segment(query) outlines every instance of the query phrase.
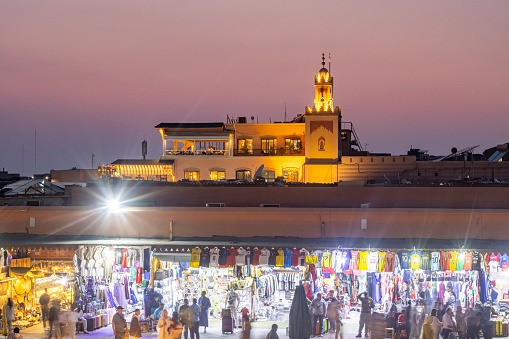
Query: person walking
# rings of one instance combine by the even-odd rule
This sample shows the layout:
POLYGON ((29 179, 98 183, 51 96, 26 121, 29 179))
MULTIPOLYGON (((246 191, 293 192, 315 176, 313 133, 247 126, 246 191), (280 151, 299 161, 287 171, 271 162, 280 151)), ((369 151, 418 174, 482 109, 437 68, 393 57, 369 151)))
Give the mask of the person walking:
POLYGON ((338 335, 341 339, 343 339, 342 325, 343 325, 341 321, 341 305, 339 301, 335 298, 331 298, 329 303, 327 307, 327 317, 331 323, 331 331, 332 330, 334 330, 335 334, 335 339, 338 339, 338 335), (332 324, 334 324, 333 328, 332 324))
POLYGON ((458 339, 467 339, 467 325, 466 321, 468 314, 467 316, 468 309, 464 314, 462 311, 462 307, 458 305, 457 310, 455 316, 456 325, 458 334, 458 339))
POLYGON ((168 329, 168 333, 169 335, 168 339, 181 339, 182 331, 183 333, 183 328, 179 321, 179 317, 178 312, 173 312, 172 317, 170 321, 170 325, 168 329))
POLYGON ((41 309, 43 324, 43 328, 46 328, 46 323, 48 319, 49 313, 49 307, 50 297, 48 293, 47 292, 47 288, 44 289, 45 292, 40 296, 39 301, 41 309))
POLYGON ((168 330, 170 325, 170 318, 168 317, 168 313, 167 309, 162 311, 162 316, 159 318, 157 326, 159 330, 158 339, 167 339, 169 336, 168 330))
POLYGON ((112 327, 115 338, 116 339, 125 339, 126 334, 127 330, 127 323, 124 317, 123 312, 123 307, 118 305, 117 309, 117 313, 115 313, 112 319, 112 327))
POLYGON ((321 338, 323 335, 323 319, 326 312, 326 306, 325 302, 322 298, 322 294, 318 292, 315 299, 311 302, 310 307, 312 311, 313 315, 313 327, 312 325, 313 332, 313 336, 317 334, 316 327, 316 323, 318 320, 319 324, 319 329, 318 334, 321 338))
POLYGON ((140 309, 136 309, 132 318, 129 331, 130 336, 131 336, 135 339, 142 337, 141 330, 141 326, 139 320, 139 316, 141 312, 140 309))
POLYGON ((481 331, 482 329, 483 337, 485 339, 492 339, 493 337, 493 327, 491 322, 483 317, 482 318, 482 314, 481 313, 480 325, 481 331))
POLYGON ((336 307, 337 306, 335 302, 338 301, 336 297, 335 296, 335 292, 334 290, 330 290, 329 292, 329 296, 326 298, 324 298, 327 303, 327 317, 330 321, 330 331, 333 333, 337 332, 336 331, 336 323, 335 318, 332 318, 332 320, 329 316, 329 309, 334 302, 334 306, 332 307, 336 307))
POLYGON ((373 300, 366 292, 362 292, 357 298, 361 303, 361 312, 359 322, 359 328, 357 337, 362 337, 362 329, 364 328, 365 333, 365 337, 368 337, 368 334, 371 321, 371 312, 375 305, 373 300))
POLYGON ((48 338, 51 339, 54 331, 57 339, 61 338, 60 325, 60 304, 58 300, 54 300, 52 306, 49 311, 49 315, 48 318, 50 327, 49 336, 48 338))
POLYGON ((5 306, 5 315, 7 326, 7 328, 9 332, 9 335, 12 331, 12 323, 14 319, 15 315, 14 316, 15 309, 14 304, 12 298, 8 298, 7 302, 5 306))
POLYGON ((433 318, 428 316, 428 317, 425 318, 424 323, 422 329, 422 339, 434 339, 434 333, 432 325, 431 325, 433 321, 433 318))
POLYGON ((454 314, 451 308, 447 308, 442 320, 443 320, 443 329, 441 334, 443 338, 447 339, 448 338, 450 333, 455 331, 456 326, 453 319, 454 314))
POLYGON ((189 308, 188 299, 184 299, 183 301, 183 305, 181 307, 180 305, 179 314, 180 321, 183 326, 184 330, 183 329, 185 339, 188 339, 188 334, 191 323, 189 311, 190 311, 189 308))
POLYGON ((196 334, 196 339, 200 339, 199 331, 200 313, 201 309, 200 306, 198 306, 196 297, 192 299, 193 303, 190 307, 190 318, 191 322, 190 331, 191 339, 194 339, 196 334))
POLYGON ((479 334, 480 328, 480 321, 482 317, 482 313, 478 311, 475 315, 473 310, 471 308, 470 314, 471 315, 467 317, 467 335, 469 339, 478 339, 480 338, 479 334))
POLYGON ((199 298, 198 303, 201 309, 200 315, 199 326, 204 326, 204 332, 205 334, 208 326, 209 326, 208 321, 209 309, 211 305, 210 299, 206 296, 206 291, 202 291, 201 297, 199 298))
POLYGON ((437 309, 435 309, 435 308, 431 310, 431 315, 425 318, 425 322, 429 323, 432 329, 433 333, 433 339, 439 339, 439 337, 442 325, 437 316, 437 309))

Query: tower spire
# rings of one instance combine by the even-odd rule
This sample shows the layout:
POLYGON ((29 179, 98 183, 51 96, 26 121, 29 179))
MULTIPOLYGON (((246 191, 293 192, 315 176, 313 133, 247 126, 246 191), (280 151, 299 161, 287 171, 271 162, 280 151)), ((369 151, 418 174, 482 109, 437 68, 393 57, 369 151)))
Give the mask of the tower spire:
POLYGON ((324 69, 325 65, 325 57, 323 52, 322 54, 322 66, 324 69))

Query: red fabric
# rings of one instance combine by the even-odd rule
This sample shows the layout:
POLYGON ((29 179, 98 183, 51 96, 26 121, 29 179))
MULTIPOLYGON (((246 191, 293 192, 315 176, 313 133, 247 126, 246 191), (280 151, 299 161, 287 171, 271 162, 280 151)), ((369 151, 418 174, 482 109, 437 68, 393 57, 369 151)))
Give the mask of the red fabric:
POLYGON ((292 251, 293 254, 291 258, 291 266, 294 267, 298 266, 299 262, 299 260, 300 250, 294 249, 292 251))
POLYGON ((253 254, 252 263, 250 263, 254 266, 258 266, 259 265, 259 261, 261 253, 261 250, 259 249, 255 249, 253 250, 253 254))
POLYGON ((322 269, 322 273, 327 273, 334 274, 335 272, 333 268, 327 267, 323 267, 322 269))
POLYGON ((309 272, 310 272, 312 276, 313 282, 317 279, 316 272, 316 268, 314 264, 309 264, 309 272))
POLYGON ((122 249, 121 254, 121 262, 122 268, 127 268, 127 249, 122 249))
POLYGON ((137 269, 136 280, 136 284, 142 284, 143 269, 142 267, 138 267, 137 269))
POLYGON ((230 252, 230 254, 227 259, 227 265, 228 267, 232 267, 236 265, 236 256, 238 255, 238 251, 234 248, 230 248, 228 251, 230 252))

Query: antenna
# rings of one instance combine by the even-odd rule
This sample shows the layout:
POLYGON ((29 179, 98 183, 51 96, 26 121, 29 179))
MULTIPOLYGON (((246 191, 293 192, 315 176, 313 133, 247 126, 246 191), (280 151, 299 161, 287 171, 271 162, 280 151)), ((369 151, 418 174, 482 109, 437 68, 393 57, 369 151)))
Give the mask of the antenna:
POLYGON ((285 117, 284 121, 286 122, 287 118, 286 103, 286 100, 285 103, 285 117))
POLYGON ((24 152, 25 154, 24 143, 22 146, 22 157, 21 172, 20 176, 23 176, 24 166, 24 152))
POLYGON ((35 148, 34 157, 34 176, 37 172, 37 133, 35 128, 34 141, 35 148))
POLYGON ((92 158, 91 156, 92 162, 92 167, 91 167, 93 170, 94 166, 94 156, 95 156, 93 152, 92 154, 92 158))

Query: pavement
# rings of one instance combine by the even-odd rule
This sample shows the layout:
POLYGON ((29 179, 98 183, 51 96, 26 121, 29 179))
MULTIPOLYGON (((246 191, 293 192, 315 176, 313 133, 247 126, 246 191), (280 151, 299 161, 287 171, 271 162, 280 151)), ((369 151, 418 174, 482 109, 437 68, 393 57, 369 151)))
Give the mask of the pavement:
MULTIPOLYGON (((232 334, 223 334, 221 330, 221 324, 219 319, 210 319, 209 324, 211 325, 207 329, 207 333, 203 333, 203 327, 200 327, 200 339, 217 339, 221 338, 230 339, 238 338, 243 339, 265 339, 273 322, 253 322, 249 337, 244 335, 239 328, 232 334)), ((343 321, 344 325, 343 332, 343 339, 354 339, 357 333, 359 312, 350 312, 350 318, 343 321)), ((80 333, 75 335, 77 339, 92 339, 113 338, 112 327, 109 325, 86 334, 80 333)), ((44 331, 42 324, 39 324, 21 331, 20 332, 25 339, 42 339, 47 337, 48 333, 44 331)), ((286 328, 289 324, 285 322, 276 322, 279 328, 277 333, 280 339, 290 339, 286 334, 286 328)), ((315 338, 334 339, 336 334, 331 333, 327 333, 320 337, 315 338)), ((143 333, 143 338, 158 338, 157 332, 151 335, 143 333)), ((371 338, 374 339, 383 339, 381 338, 371 338)), ((181 338, 184 339, 184 334, 181 338)))

